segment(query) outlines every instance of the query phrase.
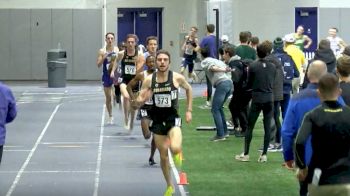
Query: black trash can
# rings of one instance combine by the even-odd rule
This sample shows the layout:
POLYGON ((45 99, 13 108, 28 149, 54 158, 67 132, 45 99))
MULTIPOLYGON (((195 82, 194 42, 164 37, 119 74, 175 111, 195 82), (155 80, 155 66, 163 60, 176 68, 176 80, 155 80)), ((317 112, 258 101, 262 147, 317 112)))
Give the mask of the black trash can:
POLYGON ((48 79, 48 87, 50 88, 54 88, 65 87, 66 85, 66 76, 67 60, 66 51, 59 49, 52 49, 48 51, 47 56, 48 79))

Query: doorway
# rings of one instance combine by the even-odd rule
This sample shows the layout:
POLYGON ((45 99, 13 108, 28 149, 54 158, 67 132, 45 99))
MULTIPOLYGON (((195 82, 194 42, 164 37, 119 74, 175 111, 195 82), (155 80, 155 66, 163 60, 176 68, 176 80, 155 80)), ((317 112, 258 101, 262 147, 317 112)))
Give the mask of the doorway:
POLYGON ((118 8, 118 18, 117 23, 118 33, 118 42, 125 40, 127 34, 135 34, 138 36, 139 40, 138 44, 142 44, 146 47, 146 38, 149 36, 157 36, 158 40, 158 48, 162 48, 162 14, 163 8, 118 8))
POLYGON ((295 10, 295 28, 296 30, 297 26, 302 25, 304 28, 304 34, 308 36, 313 40, 312 44, 309 49, 305 49, 305 52, 313 52, 317 49, 318 39, 318 8, 316 7, 296 7, 295 10))

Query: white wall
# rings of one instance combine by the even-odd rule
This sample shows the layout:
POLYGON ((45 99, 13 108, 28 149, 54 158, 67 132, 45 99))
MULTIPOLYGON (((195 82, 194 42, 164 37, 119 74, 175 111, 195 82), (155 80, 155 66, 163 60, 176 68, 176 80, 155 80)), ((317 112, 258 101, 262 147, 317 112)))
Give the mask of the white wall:
POLYGON ((318 0, 265 0, 261 1, 253 0, 232 0, 233 14, 233 19, 231 24, 226 24, 226 28, 233 28, 233 35, 229 35, 234 38, 234 43, 239 43, 239 32, 248 30, 252 32, 252 34, 258 36, 262 40, 268 39, 273 40, 277 36, 282 36, 288 33, 294 32, 294 28, 295 18, 294 14, 295 12, 295 7, 318 7, 319 3, 318 0))
POLYGON ((348 0, 319 0, 320 2, 320 7, 323 8, 350 8, 350 1, 348 0))
MULTIPOLYGON (((123 8, 128 7, 132 8, 149 7, 157 7, 164 8, 163 13, 163 48, 169 51, 172 55, 172 69, 179 70, 179 66, 181 62, 180 53, 179 55, 180 48, 179 44, 180 40, 179 35, 182 31, 180 26, 184 23, 187 32, 191 26, 199 26, 199 35, 204 35, 205 31, 204 25, 206 20, 205 8, 205 0, 165 0, 167 1, 155 0, 106 0, 106 31, 117 32, 117 8, 123 8), (174 42, 173 47, 169 44, 174 42), (197 25, 199 24, 204 26, 202 27, 197 25)), ((104 0, 26 0, 0 0, 0 8, 56 8, 73 8, 77 9, 92 8, 98 8, 102 9, 104 4, 104 0)), ((101 48, 103 44, 103 35, 101 35, 101 48)), ((105 23, 102 20, 101 23, 105 23)))

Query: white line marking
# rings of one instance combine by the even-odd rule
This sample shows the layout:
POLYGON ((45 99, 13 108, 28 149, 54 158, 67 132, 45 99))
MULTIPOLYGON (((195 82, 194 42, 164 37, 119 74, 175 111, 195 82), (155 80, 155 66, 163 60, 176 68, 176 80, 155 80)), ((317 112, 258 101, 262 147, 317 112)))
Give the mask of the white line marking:
POLYGON ((74 142, 43 142, 39 144, 46 145, 52 145, 63 144, 61 145, 65 144, 69 145, 80 144, 97 144, 100 142, 76 142, 72 141, 74 142))
POLYGON ((143 138, 143 136, 141 135, 127 135, 113 136, 106 136, 108 135, 102 137, 109 138, 143 138))
MULTIPOLYGON (((171 155, 173 154, 171 153, 170 149, 168 149, 169 158, 170 166, 174 175, 174 176, 176 180, 176 185, 180 180, 179 173, 177 169, 176 168, 171 155)), ((186 196, 186 193, 183 185, 178 185, 178 186, 180 193, 181 196, 186 196)))
POLYGON ((11 186, 6 195, 7 196, 11 196, 11 195, 16 187, 21 177, 21 176, 26 168, 33 155, 42 139, 48 128, 52 120, 59 108, 61 104, 60 104, 56 106, 53 112, 50 117, 41 133, 38 138, 36 142, 30 152, 27 158, 18 172, 11 186))
POLYGON ((101 166, 102 154, 103 138, 104 130, 105 112, 105 105, 103 105, 103 108, 101 120, 101 125, 100 134, 98 150, 97 161, 95 175, 95 180, 93 196, 98 196, 99 183, 100 179, 100 172, 101 166))
MULTIPOLYGON (((92 170, 80 171, 57 171, 59 170, 55 171, 48 170, 46 171, 25 171, 22 173, 94 173, 96 172, 92 170)), ((19 171, 0 171, 0 173, 16 173, 19 171)))

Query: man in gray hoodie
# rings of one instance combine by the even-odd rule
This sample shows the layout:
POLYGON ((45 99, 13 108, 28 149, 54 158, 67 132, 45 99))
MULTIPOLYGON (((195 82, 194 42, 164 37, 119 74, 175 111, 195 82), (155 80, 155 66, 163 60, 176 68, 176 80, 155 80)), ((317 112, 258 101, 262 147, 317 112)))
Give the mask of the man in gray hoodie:
POLYGON ((209 57, 209 50, 206 46, 205 48, 201 48, 201 54, 203 58, 201 65, 206 74, 207 77, 216 90, 215 91, 212 102, 212 106, 211 110, 214 120, 217 132, 217 134, 210 141, 221 141, 226 139, 229 134, 227 129, 226 120, 223 109, 223 105, 231 93, 233 88, 233 85, 229 74, 228 74, 231 70, 224 62, 214 58, 209 57))

